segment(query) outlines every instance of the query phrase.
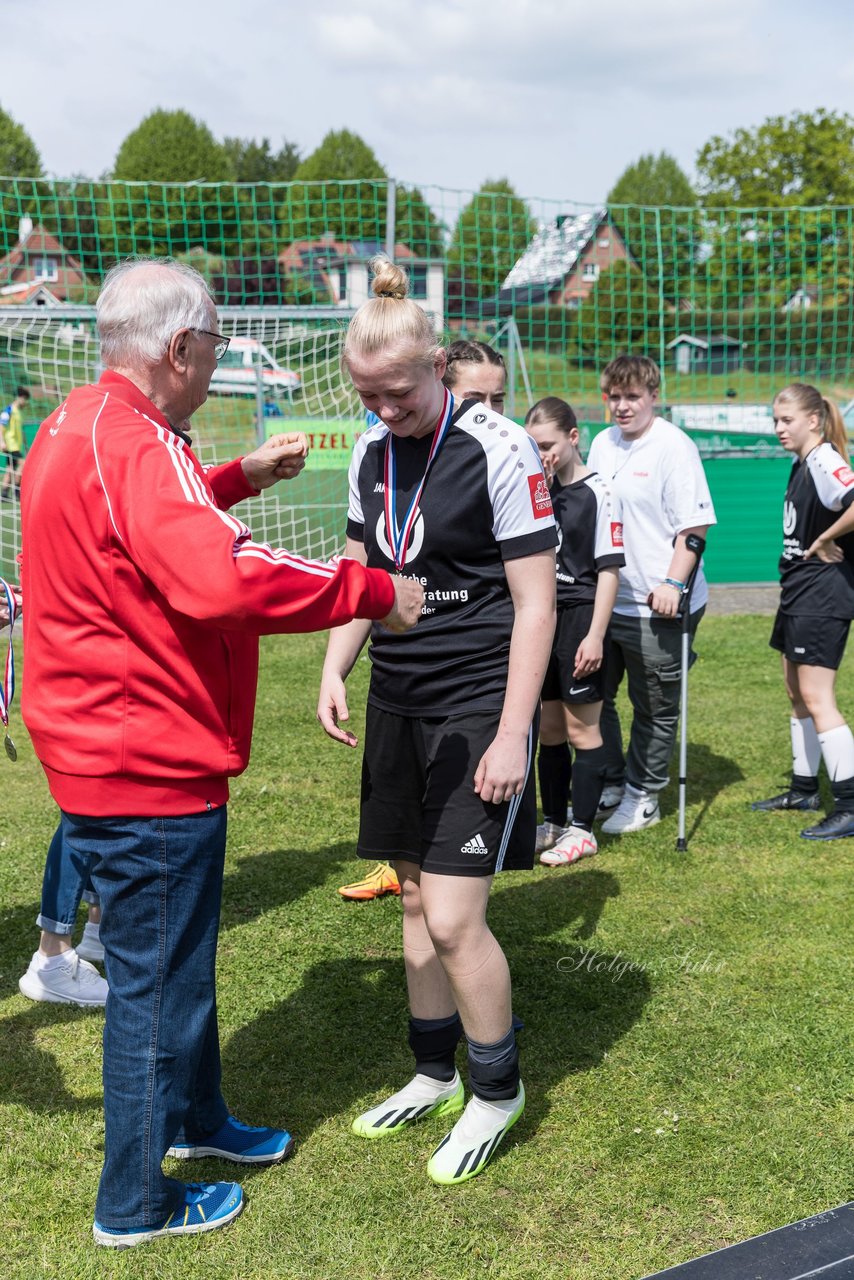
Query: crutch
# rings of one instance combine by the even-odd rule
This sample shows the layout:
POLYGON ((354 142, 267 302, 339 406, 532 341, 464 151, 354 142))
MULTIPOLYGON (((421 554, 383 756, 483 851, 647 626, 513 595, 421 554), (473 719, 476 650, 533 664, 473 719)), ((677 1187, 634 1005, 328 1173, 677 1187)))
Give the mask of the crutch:
POLYGON ((677 617, 681 620, 681 653, 679 743, 678 812, 678 837, 676 843, 676 852, 687 852, 686 822, 687 770, 688 718, 688 681, 691 639, 690 626, 690 599, 706 541, 697 534, 688 534, 685 539, 686 547, 695 555, 695 561, 684 588, 677 617))

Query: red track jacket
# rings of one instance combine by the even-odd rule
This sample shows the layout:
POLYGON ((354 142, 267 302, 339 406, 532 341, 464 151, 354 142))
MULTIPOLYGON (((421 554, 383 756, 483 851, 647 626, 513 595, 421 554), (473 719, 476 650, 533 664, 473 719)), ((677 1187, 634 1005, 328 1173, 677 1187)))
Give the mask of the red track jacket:
POLYGON ((187 814, 226 803, 229 777, 241 773, 248 762, 256 692, 259 633, 315 631, 359 617, 377 619, 391 611, 394 594, 390 575, 346 559, 325 565, 253 542, 248 529, 226 509, 252 494, 238 460, 205 472, 189 447, 142 392, 123 376, 107 371, 98 384, 78 388, 43 424, 25 462, 22 490, 24 629, 25 669, 21 711, 55 799, 63 810, 88 816, 147 816, 187 814))

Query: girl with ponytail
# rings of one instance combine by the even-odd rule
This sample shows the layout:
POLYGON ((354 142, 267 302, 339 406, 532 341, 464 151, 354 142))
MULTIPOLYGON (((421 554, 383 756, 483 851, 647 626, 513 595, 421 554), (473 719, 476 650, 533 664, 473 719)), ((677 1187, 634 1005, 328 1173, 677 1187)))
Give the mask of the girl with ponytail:
POLYGON ((845 427, 838 407, 811 385, 796 382, 781 390, 774 399, 775 431, 784 448, 795 455, 785 497, 783 515, 783 551, 780 561, 781 601, 769 644, 782 653, 783 675, 792 710, 790 722, 793 763, 791 785, 783 794, 753 804, 752 809, 816 811, 819 807, 818 768, 824 758, 834 800, 832 813, 800 833, 807 840, 825 840, 854 836, 854 737, 835 701, 836 671, 841 663, 854 610, 854 474, 850 468, 845 427))

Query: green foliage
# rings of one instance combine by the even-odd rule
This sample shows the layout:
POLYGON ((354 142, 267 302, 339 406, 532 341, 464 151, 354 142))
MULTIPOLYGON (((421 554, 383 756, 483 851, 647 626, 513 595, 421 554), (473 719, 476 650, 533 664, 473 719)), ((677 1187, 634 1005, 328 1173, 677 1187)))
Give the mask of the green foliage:
POLYGON ((607 204, 674 208, 691 207, 697 205, 697 198, 689 180, 675 159, 663 150, 658 156, 646 154, 627 167, 607 196, 607 204))
POLYGON ((658 359, 662 332, 660 298, 649 286, 640 270, 629 261, 621 260, 602 272, 581 305, 579 339, 585 357, 600 365, 618 353, 629 352, 658 359))
POLYGON ((285 140, 279 152, 272 152, 269 139, 265 137, 260 141, 226 137, 222 145, 229 158, 232 180, 239 183, 280 183, 292 180, 300 163, 299 149, 296 144, 285 140))
MULTIPOLYGON (((299 164, 280 210, 280 236, 283 241, 314 240, 327 236, 340 241, 371 241, 383 243, 386 235, 388 175, 376 155, 358 135, 345 129, 328 133, 317 149, 299 164)), ((396 189, 395 225, 397 242, 404 243, 418 256, 428 256, 442 246, 441 226, 419 190, 399 185, 396 189)))
POLYGON ((447 257, 449 312, 452 317, 468 315, 481 300, 497 293, 510 270, 527 247, 536 230, 536 224, 525 203, 506 179, 486 182, 461 212, 454 231, 447 257))
POLYGON ((34 185, 20 180, 38 178, 42 172, 42 163, 37 147, 24 128, 0 107, 0 257, 17 242, 19 221, 22 216, 37 210, 36 199, 37 193, 34 185))
POLYGON ((727 139, 716 135, 700 150, 697 161, 701 192, 705 204, 713 208, 737 205, 761 208, 787 206, 854 205, 854 119, 846 114, 819 109, 812 113, 797 112, 788 117, 770 117, 759 127, 738 129, 727 139))
POLYGON ((176 182, 216 182, 228 180, 232 176, 229 157, 224 147, 215 140, 208 127, 183 110, 168 111, 159 108, 146 117, 123 141, 116 156, 113 176, 118 180, 161 183, 176 182))

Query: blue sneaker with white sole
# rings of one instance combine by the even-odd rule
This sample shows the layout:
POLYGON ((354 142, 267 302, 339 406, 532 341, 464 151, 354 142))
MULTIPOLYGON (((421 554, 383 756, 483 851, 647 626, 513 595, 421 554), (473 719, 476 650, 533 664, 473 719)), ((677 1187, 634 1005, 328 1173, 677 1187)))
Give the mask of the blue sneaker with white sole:
POLYGON ((192 1234, 210 1231, 225 1226, 239 1215, 245 1205, 241 1187, 232 1181, 212 1184, 186 1183, 184 1203, 161 1224, 149 1227, 113 1228, 103 1226, 96 1221, 92 1224, 95 1243, 109 1248, 126 1249, 160 1236, 192 1234))
POLYGON ((295 1141, 288 1132, 265 1126, 256 1127, 243 1124, 230 1115, 218 1131, 194 1143, 183 1142, 173 1144, 165 1154, 180 1159, 217 1157, 240 1163, 274 1163, 282 1160, 291 1154, 295 1141))

